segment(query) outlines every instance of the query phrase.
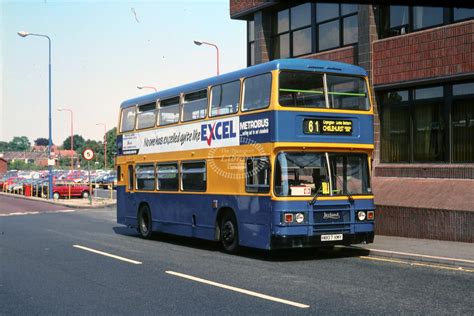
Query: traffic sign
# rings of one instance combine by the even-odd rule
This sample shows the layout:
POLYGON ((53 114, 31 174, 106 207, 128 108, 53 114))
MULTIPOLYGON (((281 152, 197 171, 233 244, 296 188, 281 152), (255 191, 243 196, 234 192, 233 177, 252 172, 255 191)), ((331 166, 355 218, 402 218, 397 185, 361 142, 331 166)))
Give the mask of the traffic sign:
POLYGON ((94 151, 92 149, 88 148, 86 148, 85 150, 84 148, 83 155, 82 153, 84 159, 88 160, 92 160, 94 157, 94 151))

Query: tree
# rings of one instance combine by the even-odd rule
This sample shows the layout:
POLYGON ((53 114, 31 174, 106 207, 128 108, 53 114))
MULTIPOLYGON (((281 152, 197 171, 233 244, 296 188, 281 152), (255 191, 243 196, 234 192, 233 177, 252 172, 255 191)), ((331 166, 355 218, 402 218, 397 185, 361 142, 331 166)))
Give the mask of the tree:
POLYGON ((25 151, 30 149, 31 145, 31 144, 26 136, 19 136, 21 137, 15 136, 9 143, 10 150, 13 151, 25 151))
POLYGON ((10 151, 9 150, 9 143, 4 141, 0 141, 0 152, 10 151))
MULTIPOLYGON (((82 148, 85 141, 83 137, 79 135, 75 134, 74 136, 73 134, 73 147, 74 151, 76 151, 81 148, 82 148)), ((64 141, 62 146, 64 150, 69 150, 71 146, 70 139, 71 141, 71 137, 69 135, 64 141)))
POLYGON ((34 140, 35 145, 38 146, 48 146, 49 144, 49 140, 46 138, 41 138, 41 137, 34 140))
POLYGON ((33 163, 25 163, 25 161, 23 160, 16 160, 13 162, 8 162, 8 169, 13 170, 37 170, 41 167, 39 167, 33 163))
POLYGON ((109 166, 109 168, 113 168, 115 160, 116 152, 116 144, 117 128, 115 127, 111 129, 106 133, 107 145, 106 144, 107 152, 107 166, 109 166))

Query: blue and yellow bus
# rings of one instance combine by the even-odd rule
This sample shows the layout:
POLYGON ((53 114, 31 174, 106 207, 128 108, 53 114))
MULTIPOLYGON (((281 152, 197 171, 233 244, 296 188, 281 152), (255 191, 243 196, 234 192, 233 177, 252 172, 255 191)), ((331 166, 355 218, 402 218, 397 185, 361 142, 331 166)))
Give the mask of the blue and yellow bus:
POLYGON ((324 246, 340 244, 372 243, 374 238, 374 203, 370 184, 371 158, 374 149, 373 136, 373 110, 366 72, 360 67, 342 63, 318 60, 296 59, 277 60, 170 89, 127 100, 121 104, 116 162, 118 174, 117 203, 117 222, 137 229, 143 238, 149 238, 153 231, 219 241, 225 250, 231 252, 241 246, 265 249, 324 246))

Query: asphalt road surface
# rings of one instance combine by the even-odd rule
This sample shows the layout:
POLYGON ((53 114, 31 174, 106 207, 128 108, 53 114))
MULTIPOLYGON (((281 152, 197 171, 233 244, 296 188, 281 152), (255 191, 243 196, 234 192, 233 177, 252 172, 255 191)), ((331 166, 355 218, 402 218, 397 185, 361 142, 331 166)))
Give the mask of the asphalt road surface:
POLYGON ((269 253, 245 248, 239 255, 229 255, 221 252, 215 243, 158 234, 153 240, 141 240, 135 231, 115 223, 115 208, 88 210, 64 210, 39 202, 27 206, 32 214, 16 203, 23 203, 0 196, 0 266, 0 315, 22 314, 198 314, 202 315, 227 314, 269 314, 273 315, 308 314, 474 314, 474 273, 431 265, 422 266, 398 263, 380 258, 368 257, 363 253, 339 249, 331 251, 304 250, 269 253))

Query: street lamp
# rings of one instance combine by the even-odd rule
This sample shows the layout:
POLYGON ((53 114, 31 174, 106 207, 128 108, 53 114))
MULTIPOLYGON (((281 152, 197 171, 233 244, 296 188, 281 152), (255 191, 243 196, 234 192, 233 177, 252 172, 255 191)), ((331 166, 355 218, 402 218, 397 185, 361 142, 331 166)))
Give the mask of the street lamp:
POLYGON ((196 46, 207 45, 212 46, 216 48, 217 56, 217 75, 219 75, 219 49, 217 45, 208 42, 202 41, 194 40, 194 44, 198 45, 196 46))
POLYGON ((71 152, 71 171, 75 170, 74 169, 74 155, 73 138, 74 134, 73 133, 73 112, 71 109, 63 108, 59 108, 56 110, 61 111, 66 111, 70 112, 71 120, 71 138, 70 142, 71 152))
POLYGON ((157 91, 157 89, 155 87, 151 86, 137 86, 137 89, 153 89, 156 93, 157 91))
POLYGON ((106 150, 107 140, 106 135, 107 137, 106 124, 104 123, 96 123, 96 125, 103 125, 104 127, 104 169, 107 169, 107 159, 106 155, 107 151, 106 150))
POLYGON ((51 46, 51 40, 49 36, 41 34, 29 33, 30 32, 21 31, 17 33, 20 37, 35 36, 47 38, 48 42, 49 54, 49 66, 48 70, 49 76, 49 129, 48 155, 48 162, 49 184, 49 199, 52 199, 53 193, 52 184, 53 180, 52 173, 51 153, 52 141, 52 130, 51 107, 52 109, 51 102, 51 46))

